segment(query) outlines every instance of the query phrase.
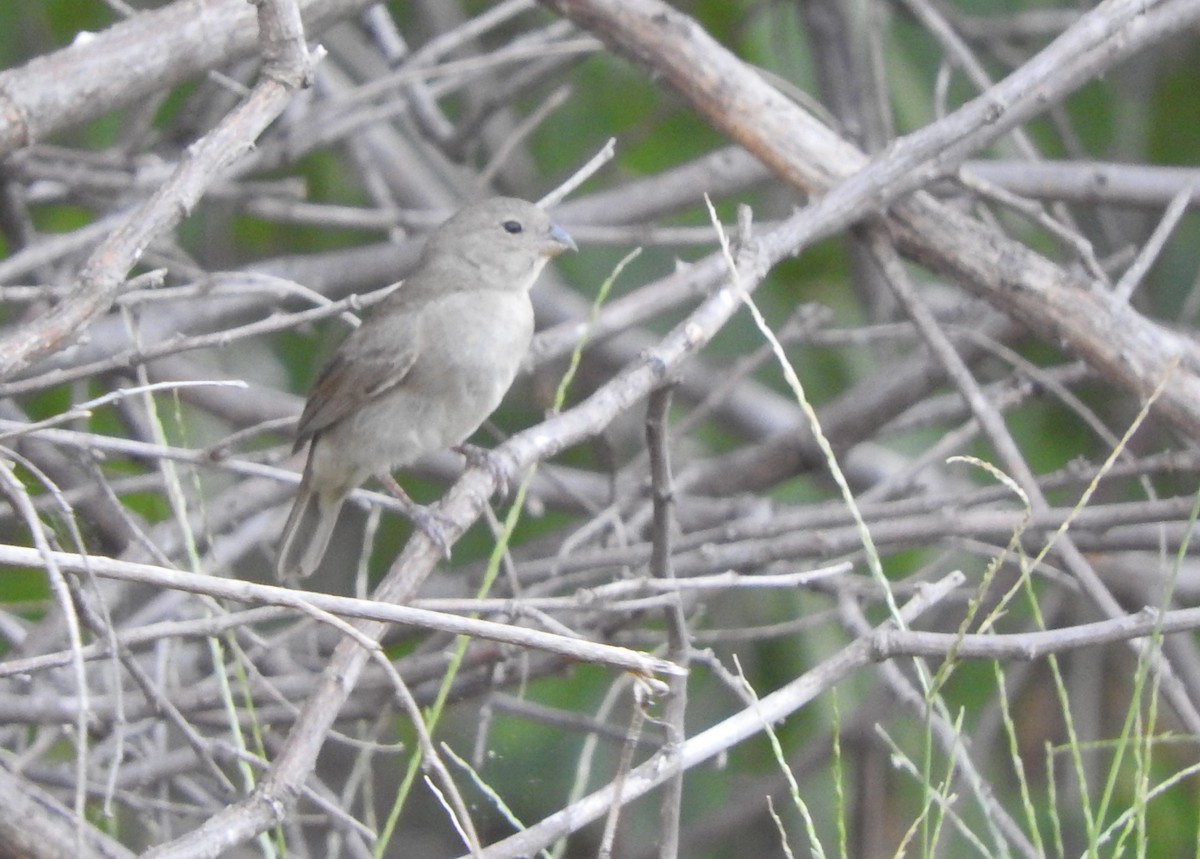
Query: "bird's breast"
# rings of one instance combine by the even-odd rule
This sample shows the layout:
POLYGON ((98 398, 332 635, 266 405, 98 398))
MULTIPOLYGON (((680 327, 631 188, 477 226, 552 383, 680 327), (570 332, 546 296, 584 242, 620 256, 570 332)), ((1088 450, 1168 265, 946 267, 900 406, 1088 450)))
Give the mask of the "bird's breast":
POLYGON ((427 311, 428 316, 423 327, 423 341, 418 370, 450 383, 456 382, 471 388, 488 389, 498 386, 507 391, 528 349, 533 330, 533 310, 527 294, 483 290, 476 292, 464 292, 446 296, 427 311))

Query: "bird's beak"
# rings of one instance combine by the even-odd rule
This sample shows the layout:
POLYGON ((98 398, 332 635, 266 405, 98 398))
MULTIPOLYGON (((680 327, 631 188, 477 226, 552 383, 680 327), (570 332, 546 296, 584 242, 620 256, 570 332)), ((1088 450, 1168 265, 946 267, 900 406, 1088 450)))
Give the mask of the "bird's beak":
POLYGON ((548 234, 548 239, 542 249, 544 254, 549 257, 554 257, 568 250, 577 251, 577 245, 570 235, 562 228, 556 224, 551 224, 548 234))

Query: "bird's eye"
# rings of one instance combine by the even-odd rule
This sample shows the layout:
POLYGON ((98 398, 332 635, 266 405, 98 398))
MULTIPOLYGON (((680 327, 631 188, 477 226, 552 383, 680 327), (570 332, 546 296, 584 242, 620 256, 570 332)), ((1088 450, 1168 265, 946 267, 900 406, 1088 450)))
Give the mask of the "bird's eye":
POLYGON ((502 225, 504 230, 510 234, 518 234, 523 231, 523 227, 521 223, 515 220, 507 220, 502 225))

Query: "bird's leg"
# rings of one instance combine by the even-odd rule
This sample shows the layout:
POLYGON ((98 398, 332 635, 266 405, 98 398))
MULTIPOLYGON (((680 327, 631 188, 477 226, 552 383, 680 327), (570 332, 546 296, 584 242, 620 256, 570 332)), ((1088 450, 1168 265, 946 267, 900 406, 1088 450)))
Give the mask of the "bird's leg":
POLYGON ((451 557, 451 546, 445 530, 446 525, 453 524, 451 520, 435 511, 412 500, 391 474, 385 473, 378 476, 384 488, 404 506, 404 515, 425 533, 440 550, 448 561, 451 557))
POLYGON ((509 482, 508 475, 491 450, 466 443, 462 443, 451 448, 463 456, 469 466, 486 468, 493 477, 499 495, 502 499, 507 497, 509 493, 509 482))

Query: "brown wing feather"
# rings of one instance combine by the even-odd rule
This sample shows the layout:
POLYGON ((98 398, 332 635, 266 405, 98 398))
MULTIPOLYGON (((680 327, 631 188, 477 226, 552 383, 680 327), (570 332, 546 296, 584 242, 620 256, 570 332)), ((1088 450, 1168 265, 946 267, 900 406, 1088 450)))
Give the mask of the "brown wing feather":
MULTIPOLYGON (((297 427, 295 450, 299 449, 309 439, 356 410, 364 403, 403 382, 419 355, 419 344, 414 337, 395 337, 386 348, 382 344, 388 340, 380 330, 384 325, 373 325, 370 320, 348 338, 321 373, 309 396, 297 427), (355 354, 351 361, 345 357, 351 351, 355 354), (351 350, 351 340, 356 341, 351 350)), ((386 333, 392 336, 411 332, 393 331, 386 333)))

